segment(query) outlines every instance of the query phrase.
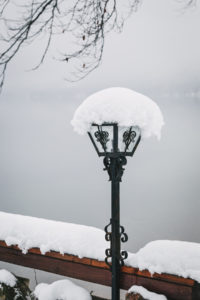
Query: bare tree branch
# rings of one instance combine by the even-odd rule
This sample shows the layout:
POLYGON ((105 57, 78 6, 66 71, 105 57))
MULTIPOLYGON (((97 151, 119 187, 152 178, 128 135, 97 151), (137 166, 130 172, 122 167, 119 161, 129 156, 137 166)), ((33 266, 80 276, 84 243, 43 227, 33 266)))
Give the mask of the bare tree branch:
POLYGON ((196 6, 198 0, 186 0, 187 3, 186 4, 187 7, 194 6, 196 6))
POLYGON ((194 7, 198 4, 196 3, 200 0, 176 0, 178 3, 183 4, 185 10, 186 9, 190 8, 193 7, 194 7))
POLYGON ((39 62, 34 69, 38 68, 44 61, 53 40, 57 36, 61 35, 64 40, 69 34, 73 41, 71 45, 67 45, 67 50, 61 50, 59 60, 64 62, 73 64, 73 70, 69 75, 67 79, 73 81, 82 79, 99 66, 102 58, 104 46, 104 42, 106 34, 115 28, 119 30, 122 28, 125 19, 131 14, 133 10, 137 10, 141 0, 47 0, 24 0, 19 4, 13 0, 0 0, 0 28, 3 28, 0 38, 1 45, 0 60, 0 87, 3 86, 7 66, 23 46, 28 45, 32 42, 38 39, 43 35, 47 37, 45 46, 39 62), (123 5, 126 11, 123 15, 120 5, 123 5), (13 18, 11 11, 17 11, 13 18))
MULTIPOLYGON (((19 0, 0 0, 0 26, 1 30, 0 37, 0 89, 2 88, 5 78, 6 69, 8 65, 21 49, 22 47, 40 39, 42 36, 46 38, 42 54, 38 63, 33 69, 38 68, 44 61, 53 40, 57 37, 61 37, 64 41, 70 38, 70 44, 66 42, 66 49, 60 49, 60 53, 56 59, 65 63, 68 68, 68 64, 72 64, 73 69, 68 75, 67 80, 74 81, 82 79, 99 66, 103 54, 105 37, 109 32, 115 29, 120 31, 123 27, 124 21, 130 16, 132 12, 137 10, 142 0, 19 0)), ((184 3, 188 6, 196 5, 197 0, 176 0, 184 3)))

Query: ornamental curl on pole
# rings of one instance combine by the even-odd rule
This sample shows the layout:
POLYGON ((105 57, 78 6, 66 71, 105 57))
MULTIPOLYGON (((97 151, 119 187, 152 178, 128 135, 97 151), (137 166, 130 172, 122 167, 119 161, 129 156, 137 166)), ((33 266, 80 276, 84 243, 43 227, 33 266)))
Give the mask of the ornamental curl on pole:
POLYGON ((106 258, 105 257, 105 262, 108 266, 111 271, 112 269, 112 262, 111 264, 112 253, 110 252, 112 252, 110 248, 109 248, 105 250, 106 258))
POLYGON ((105 157, 103 161, 105 168, 102 170, 106 170, 108 173, 109 177, 109 181, 110 181, 114 178, 111 177, 113 177, 117 180, 115 181, 121 182, 122 180, 121 181, 123 174, 124 170, 126 170, 122 167, 127 164, 127 160, 125 156, 120 156, 116 158, 116 162, 114 166, 114 174, 112 174, 112 158, 108 157, 105 157))
POLYGON ((121 241, 124 243, 128 241, 128 236, 125 232, 125 230, 123 226, 120 226, 120 231, 121 229, 120 235, 121 241))
POLYGON ((108 229, 111 225, 111 219, 109 224, 105 226, 104 230, 106 233, 105 237, 106 241, 111 241, 111 235, 112 235, 111 231, 108 231, 108 229))
MULTIPOLYGON (((108 266, 110 269, 110 270, 112 269, 112 265, 111 261, 112 253, 111 248, 109 248, 105 250, 105 254, 106 256, 105 261, 108 266)), ((104 230, 106 234, 105 233, 105 237, 106 241, 110 241, 111 243, 112 233, 110 228, 110 231, 108 231, 108 229, 111 225, 111 220, 110 218, 110 222, 109 224, 105 226, 104 230)))
MULTIPOLYGON (((111 248, 107 248, 105 251, 105 255, 106 255, 105 261, 111 271, 112 269, 112 244, 111 244, 111 248)), ((105 233, 105 237, 106 241, 110 241, 111 243, 112 236, 111 228, 110 230, 108 229, 111 225, 112 221, 112 219, 110 219, 110 223, 109 224, 105 226, 104 230, 106 234, 105 233)), ((124 227, 120 225, 120 238, 123 243, 128 241, 128 236, 125 232, 125 231, 124 227)), ((120 266, 122 266, 124 265, 124 261, 128 256, 128 255, 127 251, 122 250, 120 254, 120 256, 119 260, 120 266)))
POLYGON ((123 251, 125 250, 121 251, 120 264, 122 266, 124 266, 124 260, 127 259, 128 255, 127 251, 123 251))

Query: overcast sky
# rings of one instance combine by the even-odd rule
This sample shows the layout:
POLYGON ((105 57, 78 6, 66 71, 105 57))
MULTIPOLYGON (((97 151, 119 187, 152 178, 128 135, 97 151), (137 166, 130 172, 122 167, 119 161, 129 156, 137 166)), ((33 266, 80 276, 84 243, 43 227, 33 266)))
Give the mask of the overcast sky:
POLYGON ((18 93, 22 91, 35 92, 39 90, 69 90, 74 88, 80 92, 86 88, 91 89, 96 89, 107 86, 129 86, 138 90, 163 90, 167 91, 172 90, 187 91, 199 89, 200 58, 200 42, 199 38, 200 18, 200 7, 199 2, 196 7, 185 10, 180 2, 175 0, 143 0, 142 4, 137 11, 126 21, 122 34, 114 33, 110 34, 106 39, 102 65, 85 79, 78 83, 73 84, 69 83, 64 80, 68 71, 66 64, 58 62, 54 58, 65 42, 58 41, 52 44, 52 48, 46 61, 39 70, 31 72, 25 71, 31 69, 39 60, 39 55, 41 52, 41 41, 24 48, 9 66, 4 89, 4 94, 8 92, 18 93))

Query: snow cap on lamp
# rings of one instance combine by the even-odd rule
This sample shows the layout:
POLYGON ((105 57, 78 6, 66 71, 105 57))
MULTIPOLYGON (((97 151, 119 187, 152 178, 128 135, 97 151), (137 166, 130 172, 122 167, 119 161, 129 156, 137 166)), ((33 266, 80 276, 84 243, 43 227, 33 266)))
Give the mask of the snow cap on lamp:
POLYGON ((83 102, 77 109, 75 112, 71 123, 75 131, 80 134, 84 134, 91 130, 89 129, 93 123, 100 125, 104 123, 118 123, 119 126, 136 126, 140 127, 142 134, 142 138, 147 138, 151 136, 155 136, 160 140, 162 126, 164 125, 164 119, 159 107, 155 102, 148 97, 130 89, 118 87, 114 87, 99 91, 86 98, 83 102))

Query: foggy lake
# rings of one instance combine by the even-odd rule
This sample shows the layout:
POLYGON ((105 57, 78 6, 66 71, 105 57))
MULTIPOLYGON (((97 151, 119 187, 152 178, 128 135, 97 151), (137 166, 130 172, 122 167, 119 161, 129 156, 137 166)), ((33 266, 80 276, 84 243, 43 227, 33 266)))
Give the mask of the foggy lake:
MULTIPOLYGON (((93 226, 103 229, 109 223, 111 210, 111 186, 101 158, 98 157, 88 135, 81 136, 74 132, 70 122, 76 109, 84 99, 92 93, 105 88, 116 86, 126 87, 147 95, 158 104, 164 116, 165 123, 160 142, 155 138, 146 139, 141 141, 133 157, 128 158, 121 184, 121 223, 125 228, 129 238, 127 243, 123 244, 123 248, 131 252, 137 251, 151 240, 166 239, 200 242, 199 230, 200 226, 199 212, 200 208, 200 92, 199 88, 200 52, 199 32, 200 20, 200 5, 187 10, 180 6, 180 1, 162 1, 152 0, 143 2, 139 10, 128 19, 121 34, 112 33, 106 40, 102 61, 99 67, 81 82, 70 83, 65 80, 70 70, 67 65, 54 59, 61 50, 70 44, 70 40, 55 40, 44 64, 35 72, 28 72, 39 63, 41 55, 41 39, 21 51, 8 67, 2 94, 0 96, 0 211, 93 226)), ((0 267, 20 275, 31 279, 31 289, 36 285, 34 270, 0 262, 0 267)), ((110 288, 72 279, 82 286, 104 297, 110 297, 110 288)), ((37 282, 51 282, 64 277, 36 270, 37 282)))
MULTIPOLYGON (((53 94, 48 97, 35 96, 29 97, 25 100, 5 98, 0 102, 0 138, 1 142, 0 155, 0 211, 15 213, 93 226, 103 229, 110 219, 110 184, 107 173, 103 169, 102 159, 98 157, 88 137, 76 134, 73 130, 70 121, 76 108, 82 101, 85 96, 71 93, 67 96, 61 95, 55 99, 53 94)), ((160 142, 155 138, 142 140, 134 156, 128 160, 121 185, 121 223, 125 228, 129 238, 128 242, 123 247, 132 252, 136 251, 150 241, 158 239, 170 239, 200 242, 199 231, 194 229, 200 227, 200 221, 198 216, 200 208, 199 196, 200 190, 199 180, 200 176, 199 164, 200 142, 199 134, 200 128, 200 100, 197 96, 189 95, 184 97, 176 95, 171 96, 165 95, 160 96, 150 95, 158 104, 164 114, 165 124, 160 142)), ((54 275, 48 275, 49 280, 54 275)))

